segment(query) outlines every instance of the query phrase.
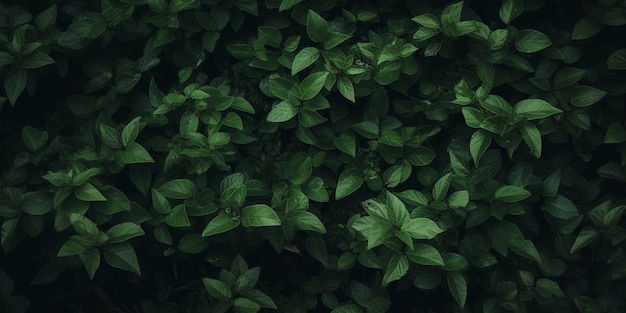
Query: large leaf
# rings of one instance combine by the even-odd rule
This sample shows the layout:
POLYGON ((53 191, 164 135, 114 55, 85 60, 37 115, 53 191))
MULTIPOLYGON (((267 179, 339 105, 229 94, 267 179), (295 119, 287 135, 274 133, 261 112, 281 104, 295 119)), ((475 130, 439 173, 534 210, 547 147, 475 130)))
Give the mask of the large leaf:
POLYGON ((403 276, 407 274, 409 268, 409 264, 408 259, 406 255, 396 253, 391 259, 387 265, 384 274, 382 284, 383 286, 387 285, 391 282, 401 279, 403 276))
POLYGON ((517 103, 514 108, 514 112, 517 114, 525 117, 529 120, 540 119, 548 117, 558 113, 562 113, 563 111, 553 106, 545 100, 539 99, 526 99, 517 103))
POLYGON ((467 294, 468 288, 467 283, 463 275, 459 272, 449 272, 447 275, 447 281, 449 290, 455 300, 459 306, 459 307, 464 308, 467 298, 467 294))
POLYGON ((316 48, 312 47, 306 47, 299 51, 294 58, 291 69, 291 75, 295 75, 299 72, 308 67, 314 63, 318 60, 320 55, 320 51, 316 48))
POLYGON ((356 170, 346 170, 340 174, 337 185, 335 193, 335 199, 340 199, 345 197, 351 194, 360 188, 365 180, 362 173, 356 170))

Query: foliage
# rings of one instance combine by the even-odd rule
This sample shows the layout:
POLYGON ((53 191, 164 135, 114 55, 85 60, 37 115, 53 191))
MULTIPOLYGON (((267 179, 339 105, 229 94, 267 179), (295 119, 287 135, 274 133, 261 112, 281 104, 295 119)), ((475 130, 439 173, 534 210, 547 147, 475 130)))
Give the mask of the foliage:
POLYGON ((0 312, 37 312, 53 308, 61 312, 335 312, 626 312, 626 221, 626 142, 624 98, 626 91, 626 47, 622 40, 626 25, 626 2, 617 0, 577 0, 570 3, 536 0, 469 1, 225 0, 134 0, 68 1, 34 0, 0 4, 0 161, 0 312))

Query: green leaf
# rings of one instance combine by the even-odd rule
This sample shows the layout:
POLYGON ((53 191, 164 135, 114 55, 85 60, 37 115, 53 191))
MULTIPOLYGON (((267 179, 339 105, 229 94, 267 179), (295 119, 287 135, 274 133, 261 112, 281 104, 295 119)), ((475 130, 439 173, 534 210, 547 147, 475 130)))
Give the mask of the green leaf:
POLYGON ((290 9, 299 3, 303 1, 301 0, 281 0, 281 3, 279 7, 279 12, 281 12, 290 9))
POLYGON ((125 222, 115 225, 109 229, 106 233, 109 238, 107 241, 108 244, 113 243, 117 243, 125 241, 135 237, 141 236, 145 234, 141 227, 134 223, 128 222, 125 222))
POLYGON ((88 273, 90 279, 93 280, 96 272, 100 265, 101 255, 99 250, 95 248, 84 250, 79 253, 79 257, 88 273))
POLYGON ((295 185, 301 185, 307 181, 310 177, 312 173, 313 168, 312 167, 312 162, 310 157, 308 157, 300 164, 299 164, 296 170, 293 175, 289 178, 290 182, 295 185))
POLYGON ((196 187, 192 181, 185 179, 175 179, 167 182, 160 186, 157 190, 163 195, 168 198, 173 199, 186 199, 192 197, 196 192, 196 187))
POLYGON ((291 75, 295 75, 304 69, 308 67, 314 63, 318 60, 320 55, 320 51, 316 48, 312 47, 306 47, 299 51, 295 56, 292 64, 291 71, 291 75))
POLYGON ((495 191, 495 198, 502 201, 509 203, 518 202, 526 199, 530 197, 532 193, 525 189, 517 186, 510 185, 506 185, 499 188, 495 191))
POLYGON ((435 222, 427 218, 417 217, 419 218, 411 218, 405 223, 401 224, 401 230, 409 234, 412 238, 417 239, 432 239, 444 231, 435 223, 435 222))
POLYGON ((361 309, 356 305, 354 304, 344 304, 342 305, 337 307, 333 309, 330 313, 362 313, 361 309))
POLYGON ((450 184, 451 183, 452 173, 448 173, 437 180, 434 185, 432 191, 432 195, 435 201, 442 201, 446 196, 447 195, 450 184))
POLYGON ((608 144, 612 144, 621 143, 626 141, 626 130, 619 124, 621 123, 612 123, 608 128, 605 135, 604 139, 604 143, 608 144))
POLYGON ((508 24, 524 12, 524 0, 503 0, 501 6, 499 10, 499 16, 502 21, 506 24, 508 24))
POLYGON ((4 77, 4 87, 8 98, 10 102, 13 106, 24 89, 25 89, 27 81, 27 75, 25 69, 18 69, 18 70, 10 72, 4 77))
POLYGON ((527 124, 520 128, 521 135, 524 141, 528 146, 531 150, 531 154, 533 154, 537 158, 541 156, 542 150, 542 140, 540 131, 538 130, 536 126, 531 124, 527 124))
POLYGON ((321 202, 325 202, 329 201, 329 196, 324 186, 324 181, 318 177, 314 177, 302 186, 302 192, 309 198, 314 201, 321 202))
POLYGON ((270 122, 278 123, 287 121, 291 119, 297 115, 299 108, 293 105, 287 101, 283 101, 273 106, 271 110, 267 116, 266 120, 270 122))
POLYGON ((245 227, 255 227, 272 226, 276 226, 281 225, 281 221, 275 211, 270 207, 264 204, 256 204, 254 205, 247 206, 241 209, 241 224, 245 227))
POLYGON ((188 215, 187 216, 186 208, 184 204, 180 204, 172 208, 171 212, 166 216, 164 220, 166 224, 172 227, 187 227, 191 226, 188 215))
POLYGON ((407 274, 409 267, 408 259, 406 255, 396 253, 389 262, 386 267, 381 285, 385 286, 392 282, 400 279, 407 274))
POLYGON ((393 147, 403 147, 404 143, 402 138, 396 131, 389 129, 382 129, 381 134, 379 140, 380 143, 383 144, 393 147))
POLYGON ((482 156, 489 147, 492 139, 488 132, 481 130, 477 130, 471 135, 469 147, 471 155, 475 165, 478 165, 482 156))
MULTIPOLYGON (((57 257, 61 257, 77 255, 86 249, 84 245, 82 240, 80 240, 76 237, 71 237, 62 245, 57 254, 57 257)), ((3 226, 3 236, 4 234, 4 228, 3 226)))
POLYGON ((140 124, 141 117, 136 117, 127 124, 124 128, 121 135, 121 141, 123 146, 126 147, 130 144, 128 143, 134 142, 137 137, 139 132, 140 124))
POLYGON ((467 294, 468 288, 467 283, 463 275, 459 272, 447 272, 447 282, 449 290, 455 300, 459 306, 459 307, 464 308, 467 298, 467 294))
POLYGON ((600 26, 598 22, 588 17, 584 17, 577 21, 572 32, 572 37, 571 35, 572 40, 582 40, 590 38, 597 34, 600 30, 600 26))
POLYGON ((41 131, 38 129, 28 125, 23 127, 22 128, 22 141, 27 148, 31 151, 36 151, 40 149, 45 145, 48 140, 48 131, 41 131))
POLYGON ((551 280, 543 278, 537 280, 535 287, 535 292, 540 296, 544 298, 551 298, 555 297, 560 298, 565 297, 563 292, 557 283, 551 280))
MULTIPOLYGON (((607 61, 607 65, 609 69, 622 70, 626 69, 626 48, 622 48, 613 52, 608 58, 607 61)), ((5 82, 5 87, 6 85, 6 80, 5 82)), ((7 91, 8 93, 8 89, 7 87, 7 91)))
POLYGON ((439 19, 435 16, 431 14, 421 14, 421 15, 411 18, 412 21, 417 23, 422 26, 425 27, 433 29, 439 29, 440 27, 439 19))
POLYGON ((206 291, 214 298, 220 301, 229 301, 232 296, 232 291, 230 287, 225 283, 219 280, 214 279, 210 278, 203 278, 202 281, 206 291))
POLYGON ((107 201, 107 198, 94 186, 90 183, 84 183, 76 189, 75 194, 76 198, 83 201, 107 201))
POLYGON ((4 66, 14 63, 16 59, 13 55, 8 52, 4 51, 0 51, 0 68, 2 68, 4 66))
POLYGON ((480 101, 480 105, 488 111, 497 115, 506 117, 510 117, 513 113, 513 109, 509 103, 503 98, 499 96, 495 95, 488 95, 484 100, 480 101))
POLYGON ((261 307, 266 308, 273 309, 277 309, 277 307, 273 300, 268 296, 264 293, 257 289, 252 289, 245 291, 244 295, 255 302, 259 304, 261 307))
POLYGON ((540 119, 545 118, 558 113, 562 113, 563 111, 553 106, 545 100, 539 99, 526 99, 517 103, 514 108, 515 113, 524 117, 529 120, 540 119))
POLYGON ((460 191, 456 191, 451 194, 448 198, 448 205, 453 209, 466 207, 468 205, 469 201, 469 194, 467 190, 462 190, 460 191))
POLYGON ((240 219, 233 218, 232 216, 221 211, 217 216, 212 219, 203 230, 202 235, 204 237, 210 236, 227 232, 237 227, 240 223, 240 219))
POLYGON ((515 46, 518 51, 525 53, 534 53, 542 50, 548 47, 552 44, 551 40, 543 33, 536 30, 530 29, 520 30, 516 35, 515 40, 515 46))
POLYGON ((53 203, 53 199, 51 195, 47 192, 41 190, 39 191, 27 192, 23 194, 23 198, 20 204, 20 208, 22 212, 32 215, 43 215, 51 211, 54 207, 53 203))
POLYGON ((119 152, 119 157, 121 162, 125 164, 133 164, 150 163, 154 163, 154 160, 149 153, 143 146, 138 143, 134 142, 129 142, 125 149, 119 152))
POLYGON ((570 253, 572 254, 588 245, 594 241, 594 240, 600 236, 600 232, 597 227, 588 226, 583 228, 580 232, 571 248, 570 253))
POLYGON ((122 147, 121 140, 121 136, 119 132, 114 128, 104 124, 99 124, 99 129, 102 140, 105 145, 111 148, 116 149, 121 149, 122 147))
POLYGON ((460 1, 460 2, 455 3, 448 6, 444 8, 441 14, 441 21, 443 25, 455 23, 458 23, 460 20, 463 7, 464 1, 460 1))
POLYGON ((549 200, 542 208, 549 214, 559 219, 563 220, 575 217, 579 215, 579 213, 576 207, 569 199, 565 197, 560 195, 556 195, 553 199, 549 200))
POLYGON ((349 133, 343 133, 338 137, 333 138, 333 142, 335 146, 338 150, 347 154, 354 158, 355 156, 356 158, 356 140, 353 134, 349 133))
POLYGON ((240 297, 233 300, 232 305, 232 307, 235 313, 255 313, 259 311, 261 307, 259 304, 247 298, 240 297))
POLYGON ((589 86, 575 86, 570 95, 570 103, 577 107, 587 107, 592 105, 596 103, 606 96, 606 92, 589 86))
POLYGON ((408 258, 413 262, 417 264, 424 265, 440 266, 444 266, 444 262, 442 257, 440 253, 437 249, 432 246, 428 244, 416 243, 413 249, 407 252, 408 258))
POLYGON ((308 230, 317 232, 322 234, 326 234, 326 228, 319 218, 312 213, 308 211, 296 211, 289 217, 292 223, 300 230, 308 230))
POLYGON ((570 67, 565 67, 560 69, 555 73, 554 78, 553 89, 560 89, 565 87, 570 86, 577 82, 581 79, 586 75, 588 71, 586 69, 582 69, 570 67))
POLYGON ((321 72, 316 72, 310 75, 303 80, 302 81, 299 86, 300 93, 300 97, 298 97, 302 100, 309 100, 315 97, 320 92, 323 87, 329 72, 323 71, 319 71, 321 72))
POLYGON ((22 67, 28 69, 37 69, 45 66, 51 64, 55 63, 54 59, 53 59, 47 54, 42 51, 38 50, 24 57, 23 58, 23 63, 22 67))
POLYGON ((328 23, 318 14, 314 10, 309 9, 307 15, 306 27, 307 33, 310 39, 315 42, 322 42, 326 38, 328 31, 328 23))
POLYGON ((131 272, 141 276, 141 271, 134 248, 128 243, 122 243, 107 245, 102 249, 106 261, 110 266, 131 272))
POLYGON ((45 30, 54 25, 57 18, 57 5, 55 4, 38 14, 36 18, 35 19, 35 23, 39 29, 40 30, 45 30))
POLYGON ((347 99, 354 103, 355 101, 355 97, 354 88, 352 83, 353 82, 348 79, 349 78, 343 77, 337 81, 337 86, 340 93, 347 99))
POLYGON ((347 196, 359 189, 365 180, 362 173, 357 170, 345 170, 340 174, 335 192, 335 199, 338 200, 347 196))
POLYGON ((435 152, 427 148, 423 147, 418 147, 412 150, 409 155, 408 153, 407 159, 412 165, 417 166, 425 166, 431 163, 436 157, 435 152))

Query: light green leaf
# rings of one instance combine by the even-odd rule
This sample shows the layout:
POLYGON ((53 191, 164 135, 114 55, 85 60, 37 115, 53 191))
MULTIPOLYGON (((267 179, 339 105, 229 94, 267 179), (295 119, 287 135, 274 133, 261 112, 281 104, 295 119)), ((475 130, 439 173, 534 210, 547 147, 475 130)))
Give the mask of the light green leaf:
POLYGON ((261 307, 259 304, 247 298, 240 297, 233 300, 232 307, 235 313, 255 313, 259 311, 261 307))
POLYGON ((482 156, 489 147, 492 139, 490 134, 483 130, 476 130, 472 135, 470 139, 470 153, 474 162, 476 166, 478 165, 482 156))
POLYGON ((326 80, 330 72, 323 71, 319 71, 321 72, 316 72, 310 75, 303 80, 302 81, 299 86, 300 96, 299 98, 302 100, 309 100, 315 97, 320 92, 323 87, 326 80))
POLYGON ((120 161, 125 164, 133 164, 150 163, 154 163, 154 160, 149 153, 141 144, 134 142, 129 142, 125 149, 121 151, 118 151, 119 155, 120 161))
POLYGON ((84 183, 76 189, 75 194, 76 198, 83 201, 107 201, 106 197, 94 186, 90 183, 84 183))
POLYGON ((221 211, 217 216, 212 219, 203 230, 202 235, 204 237, 210 236, 227 232, 237 227, 240 223, 240 219, 233 218, 232 216, 221 211))
POLYGON ((347 196, 351 194, 360 188, 364 181, 365 181, 363 175, 360 171, 356 170, 346 170, 340 174, 337 185, 335 193, 335 199, 338 200, 347 196))
POLYGON ((308 67, 314 63, 318 60, 320 55, 320 51, 316 48, 312 47, 306 47, 299 51, 294 58, 291 69, 291 75, 295 75, 299 72, 308 67))
POLYGON ((523 188, 516 186, 510 185, 506 185, 499 188, 495 191, 495 198, 502 201, 511 203, 512 202, 518 202, 528 198, 532 195, 529 191, 523 188))
POLYGON ((400 279, 407 274, 409 267, 408 259, 406 255, 396 253, 391 259, 385 268, 385 272, 383 277, 382 284, 384 286, 388 285, 389 283, 400 279))
POLYGON ((281 225, 281 221, 275 211, 270 207, 264 204, 256 204, 245 207, 241 209, 241 224, 245 227, 255 227, 272 226, 276 226, 281 225))
POLYGON ((432 195, 435 201, 441 201, 446 197, 451 181, 452 176, 451 178, 452 173, 448 173, 437 180, 434 185, 432 191, 432 195))
POLYGON ((444 25, 455 23, 458 23, 460 20, 463 7, 464 1, 460 1, 460 2, 455 3, 448 6, 444 8, 441 14, 441 23, 444 25))
POLYGON ((467 190, 462 190, 460 191, 456 191, 451 194, 448 198, 448 205, 452 208, 462 208, 468 205, 469 201, 469 194, 467 190))
POLYGON ((530 29, 525 29, 518 32, 515 38, 515 46, 518 51, 525 53, 534 53, 542 50, 548 47, 552 44, 551 40, 543 33, 536 30, 530 29))
POLYGON ((352 83, 348 78, 344 77, 341 77, 337 82, 337 86, 340 93, 347 99, 354 103, 355 102, 355 98, 354 87, 352 83))
POLYGON ((196 187, 192 181, 185 179, 175 179, 167 182, 160 186, 157 190, 163 195, 168 198, 173 199, 185 199, 189 198, 194 195, 196 191, 196 187))
POLYGON ((435 16, 431 14, 421 14, 421 15, 411 18, 412 21, 417 23, 422 26, 425 27, 433 29, 439 29, 440 27, 439 19, 435 16))
POLYGON ((413 218, 409 220, 401 225, 401 230, 409 234, 412 238, 417 239, 432 239, 444 231, 435 223, 435 222, 427 218, 417 217, 419 218, 413 218))
POLYGON ((528 146, 531 150, 531 154, 538 158, 541 156, 542 150, 542 140, 540 131, 538 130, 536 126, 531 124, 528 124, 521 127, 520 130, 522 137, 524 141, 528 146))
POLYGON ((293 105, 287 101, 283 101, 271 107, 272 109, 267 116, 266 120, 270 122, 278 123, 287 121, 291 119, 297 115, 299 108, 293 105))
POLYGON ((407 252, 408 258, 413 262, 417 264, 424 265, 440 266, 444 266, 444 262, 442 257, 440 253, 437 249, 432 246, 428 244, 416 243, 413 249, 407 252))
POLYGON ((539 99, 526 99, 517 103, 514 108, 515 113, 525 117, 529 120, 540 119, 548 117, 558 113, 562 113, 563 111, 553 106, 545 100, 539 99))
POLYGON ((106 233, 109 238, 107 241, 108 244, 115 243, 123 242, 135 237, 141 236, 145 234, 141 227, 135 223, 129 222, 122 222, 124 223, 117 224, 110 228, 106 233))

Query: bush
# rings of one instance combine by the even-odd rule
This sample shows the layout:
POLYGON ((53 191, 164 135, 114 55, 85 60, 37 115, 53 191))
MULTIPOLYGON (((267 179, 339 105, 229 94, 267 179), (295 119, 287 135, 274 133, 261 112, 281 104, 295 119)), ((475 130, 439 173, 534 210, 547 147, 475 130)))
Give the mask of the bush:
POLYGON ((625 196, 626 188, 626 133, 624 124, 626 3, 616 0, 549 1, 527 0, 444 2, 438 1, 254 0, 137 0, 67 1, 35 0, 0 4, 0 70, 4 95, 0 100, 0 222, 1 226, 0 303, 1 312, 317 312, 626 312, 625 196))

